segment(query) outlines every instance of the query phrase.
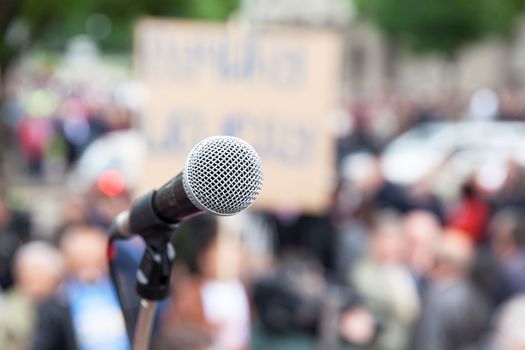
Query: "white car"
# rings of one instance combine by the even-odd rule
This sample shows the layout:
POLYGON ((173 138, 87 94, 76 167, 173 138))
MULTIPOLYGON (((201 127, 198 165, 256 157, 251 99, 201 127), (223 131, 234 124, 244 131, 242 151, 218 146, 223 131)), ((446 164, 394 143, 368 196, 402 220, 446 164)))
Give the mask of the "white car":
POLYGON ((421 124, 404 133, 389 144, 382 155, 381 166, 386 179, 397 184, 406 185, 415 184, 442 166, 453 176, 464 177, 476 173, 482 185, 489 189, 495 189, 503 183, 507 175, 507 164, 509 160, 513 160, 517 163, 525 166, 525 122, 469 121, 460 122, 437 122, 421 124))

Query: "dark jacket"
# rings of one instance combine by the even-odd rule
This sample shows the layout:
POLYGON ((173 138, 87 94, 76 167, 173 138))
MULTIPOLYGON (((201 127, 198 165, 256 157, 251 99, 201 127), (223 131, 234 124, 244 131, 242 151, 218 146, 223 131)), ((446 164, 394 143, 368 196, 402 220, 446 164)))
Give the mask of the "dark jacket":
POLYGON ((477 349, 488 329, 490 317, 490 305, 483 295, 467 281, 457 281, 445 284, 431 286, 423 306, 422 318, 418 324, 415 339, 415 350, 456 350, 477 349))
POLYGON ((32 350, 75 350, 78 348, 76 342, 71 313, 65 294, 59 293, 41 304, 38 310, 37 322, 32 350))

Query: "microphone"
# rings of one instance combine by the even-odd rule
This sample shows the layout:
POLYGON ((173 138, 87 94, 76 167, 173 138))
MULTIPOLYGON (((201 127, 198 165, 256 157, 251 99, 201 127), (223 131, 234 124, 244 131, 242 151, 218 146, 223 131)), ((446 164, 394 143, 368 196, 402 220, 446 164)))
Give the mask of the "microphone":
POLYGON ((201 141, 193 148, 188 156, 183 170, 163 186, 143 196, 134 202, 131 209, 118 215, 111 230, 117 236, 121 238, 127 238, 132 234, 139 234, 145 237, 154 234, 155 228, 170 225, 175 225, 191 216, 205 212, 221 216, 230 216, 245 210, 254 202, 262 187, 263 178, 261 161, 256 151, 246 142, 240 138, 228 136, 213 136, 201 141))

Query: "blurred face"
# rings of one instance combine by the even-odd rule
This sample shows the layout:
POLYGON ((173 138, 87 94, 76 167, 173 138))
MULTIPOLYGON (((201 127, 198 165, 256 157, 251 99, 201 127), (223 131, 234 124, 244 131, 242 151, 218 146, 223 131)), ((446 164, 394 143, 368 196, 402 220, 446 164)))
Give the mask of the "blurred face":
POLYGON ((503 211, 496 214, 492 220, 491 226, 491 245, 498 258, 504 259, 508 256, 513 254, 518 247, 514 238, 515 231, 519 229, 519 220, 516 214, 512 212, 508 212, 503 211))
POLYGON ((374 158, 374 160, 370 167, 368 174, 362 178, 362 182, 358 183, 358 187, 361 191, 365 197, 375 194, 376 192, 382 184, 383 180, 381 169, 378 160, 374 158))
POLYGON ((408 258, 411 269, 415 272, 421 274, 425 274, 429 272, 433 267, 435 263, 435 251, 434 246, 431 245, 432 241, 427 240, 420 237, 415 237, 413 236, 408 238, 408 258))
POLYGON ((463 232, 451 229, 445 231, 443 235, 440 238, 437 251, 437 262, 434 277, 439 280, 440 279, 445 280, 463 278, 467 275, 475 253, 475 247, 469 235, 463 232))
POLYGON ((17 266, 17 283, 19 287, 23 292, 25 294, 35 301, 40 301, 48 297, 53 294, 60 281, 61 276, 60 271, 56 271, 54 266, 48 266, 50 265, 29 261, 20 261, 17 266))
POLYGON ((95 228, 84 227, 77 228, 70 232, 65 238, 62 247, 69 275, 74 278, 86 283, 95 282, 104 276, 107 270, 106 248, 107 240, 104 233, 95 228))
POLYGON ((375 333, 375 324, 376 322, 372 314, 367 310, 361 307, 356 307, 344 312, 341 316, 339 327, 339 333, 345 340, 353 344, 362 346, 365 345, 371 341, 375 333))
POLYGON ((510 252, 511 253, 514 247, 512 236, 513 234, 512 230, 500 229, 501 230, 494 231, 491 243, 493 249, 497 256, 504 259, 506 255, 510 252))
POLYGON ((426 274, 434 267, 435 261, 435 252, 440 230, 439 224, 435 218, 429 214, 421 213, 409 215, 407 218, 404 225, 404 229, 406 236, 408 262, 412 271, 413 271, 419 274, 426 274))
POLYGON ((85 209, 82 202, 77 199, 72 199, 67 201, 64 207, 64 212, 63 216, 66 223, 78 223, 82 222, 85 218, 85 209))
POLYGON ((406 255, 405 244, 405 238, 397 225, 393 225, 389 226, 382 226, 375 234, 372 242, 374 255, 376 259, 379 263, 404 263, 406 255))

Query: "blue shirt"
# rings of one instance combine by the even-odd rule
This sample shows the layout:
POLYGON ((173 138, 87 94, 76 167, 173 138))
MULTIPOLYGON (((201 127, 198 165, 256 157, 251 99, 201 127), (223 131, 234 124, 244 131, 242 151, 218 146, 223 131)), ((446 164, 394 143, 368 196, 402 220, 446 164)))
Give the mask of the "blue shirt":
POLYGON ((113 288, 108 279, 103 280, 90 284, 81 283, 77 281, 67 281, 66 288, 72 313, 73 325, 79 350, 129 350, 130 348, 126 333, 125 324, 119 304, 113 288))

